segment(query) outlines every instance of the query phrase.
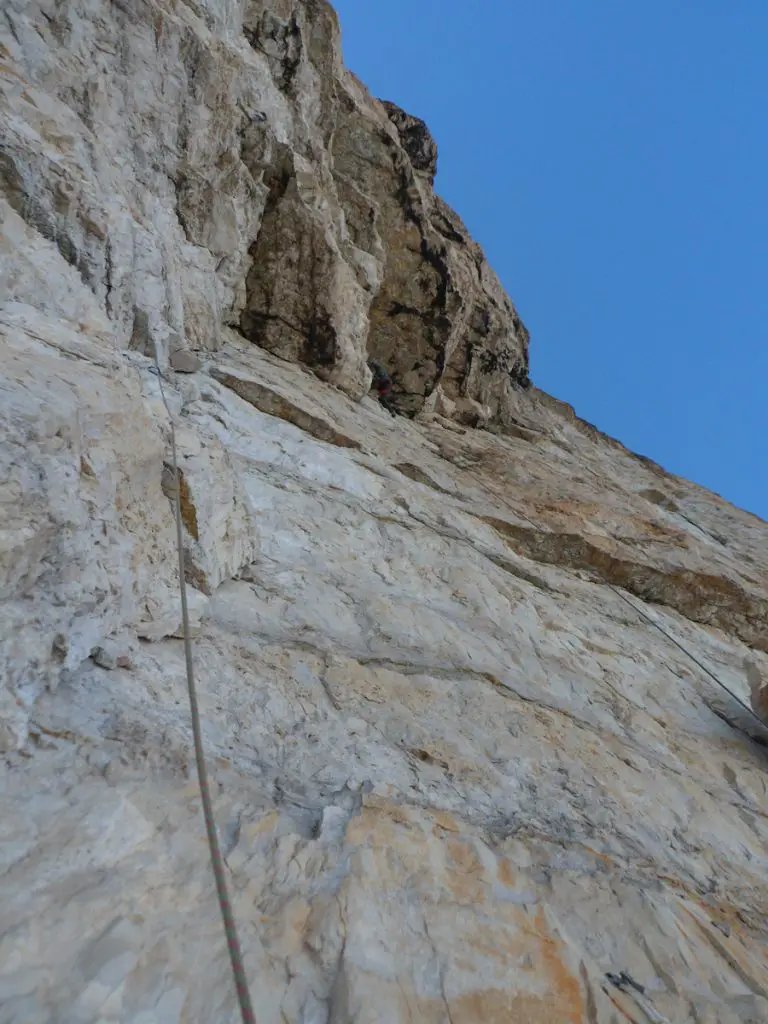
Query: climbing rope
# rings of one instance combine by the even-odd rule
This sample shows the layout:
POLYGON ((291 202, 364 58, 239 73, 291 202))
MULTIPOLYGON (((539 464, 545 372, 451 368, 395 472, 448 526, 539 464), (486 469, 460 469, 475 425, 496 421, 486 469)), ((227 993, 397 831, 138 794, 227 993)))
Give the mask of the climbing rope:
POLYGON ((210 857, 238 1001, 243 1024, 256 1024, 235 921, 228 892, 224 864, 218 840, 203 745, 198 702, 194 675, 184 562, 180 476, 178 465, 174 419, 165 395, 162 372, 155 352, 155 367, 162 400, 169 417, 173 473, 175 486, 174 497, 181 605, 187 684, 192 726, 196 766, 210 857))
MULTIPOLYGON (((655 619, 639 608, 614 584, 604 581, 606 586, 647 622, 653 626, 682 652, 702 671, 718 685, 736 703, 760 725, 762 734, 768 734, 768 724, 749 706, 742 701, 719 679, 717 675, 702 662, 678 640, 666 630, 655 619)), ((523 512, 516 508, 495 491, 491 491, 495 498, 501 502, 510 512, 526 521, 535 530, 540 533, 540 527, 523 512)), ((475 473, 471 472, 467 474, 478 483, 481 489, 488 492, 488 485, 475 473)), ((768 745, 762 738, 758 739, 747 732, 753 740, 763 745, 768 745)), ((725 716, 721 716, 734 728, 744 731, 741 727, 729 721, 725 716)))
MULTIPOLYGON (((174 487, 174 498, 181 607, 187 683, 197 773, 210 857, 240 1011, 243 1024, 256 1024, 235 920, 228 892, 224 863, 218 840, 203 744, 194 672, 184 564, 183 533, 180 476, 178 464, 174 418, 165 395, 162 372, 155 352, 155 372, 158 380, 161 397, 169 419, 174 487)), ((767 725, 751 708, 741 702, 713 672, 647 613, 640 609, 615 585, 606 583, 611 590, 686 655, 765 729, 767 725)), ((511 506, 506 506, 538 531, 539 527, 526 515, 511 506)))
POLYGON ((691 661, 695 664, 759 723, 764 731, 768 728, 766 724, 754 710, 743 702, 719 679, 717 675, 702 662, 680 642, 649 615, 641 609, 615 586, 611 584, 607 584, 611 590, 633 609, 639 615, 658 630, 663 636, 689 657, 691 661))
MULTIPOLYGON (((648 623, 653 626, 682 652, 702 671, 718 685, 721 689, 759 724, 763 732, 768 731, 768 724, 749 706, 743 702, 719 679, 717 675, 671 634, 660 625, 655 619, 639 608, 615 585, 605 581, 608 588, 622 600, 648 623)), ((500 499, 512 512, 525 520, 530 526, 539 532, 539 527, 524 513, 508 504, 504 499, 500 499)), ((730 720, 728 724, 734 727, 730 720)), ((765 743, 761 738, 760 743, 765 743)))

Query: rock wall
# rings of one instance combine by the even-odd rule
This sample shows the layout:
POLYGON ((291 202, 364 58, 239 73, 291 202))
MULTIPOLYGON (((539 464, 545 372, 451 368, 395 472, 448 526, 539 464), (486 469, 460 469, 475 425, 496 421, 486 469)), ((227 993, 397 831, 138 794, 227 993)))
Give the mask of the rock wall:
MULTIPOLYGON (((166 356, 170 347, 217 351, 223 324, 237 327, 249 340, 284 358, 301 361, 357 398, 367 387, 366 355, 371 352, 391 365, 404 410, 415 413, 442 391, 460 402, 459 415, 501 416, 507 391, 527 381, 527 334, 481 253, 455 215, 431 191, 437 149, 421 122, 373 99, 343 67, 336 15, 326 2, 156 3, 149 0, 96 4, 8 2, 3 28, 3 142, 0 182, 8 207, 59 251, 110 320, 119 347, 166 356)), ((35 298, 39 275, 17 271, 21 296, 35 298)), ((67 299, 53 291, 44 304, 52 316, 68 313, 67 299)))
POLYGON ((0 742, 0 1024, 235 1022, 237 1013, 204 840, 193 766, 180 628, 167 401, 177 426, 187 582, 194 619, 194 654, 219 826, 259 1024, 582 1022, 655 1019, 729 1023, 768 1020, 765 774, 768 733, 744 706, 762 711, 768 667, 768 526, 630 452, 527 383, 527 332, 458 217, 432 193, 437 147, 418 118, 374 100, 342 66, 336 15, 322 0, 172 2, 7 0, 0 17, 0 742), (367 396, 368 355, 392 367, 402 412, 395 421, 367 396), (627 970, 646 992, 619 991, 605 976, 627 970))

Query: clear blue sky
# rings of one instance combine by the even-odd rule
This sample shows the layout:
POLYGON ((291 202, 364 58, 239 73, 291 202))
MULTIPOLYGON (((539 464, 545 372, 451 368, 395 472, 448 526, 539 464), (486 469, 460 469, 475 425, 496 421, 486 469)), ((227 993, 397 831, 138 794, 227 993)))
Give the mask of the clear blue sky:
POLYGON ((532 376, 536 385, 573 404, 578 414, 640 453, 768 519, 768 121, 768 0, 481 0, 333 0, 341 18, 346 63, 374 93, 425 119, 439 144, 438 192, 457 210, 490 259, 532 335, 532 376))

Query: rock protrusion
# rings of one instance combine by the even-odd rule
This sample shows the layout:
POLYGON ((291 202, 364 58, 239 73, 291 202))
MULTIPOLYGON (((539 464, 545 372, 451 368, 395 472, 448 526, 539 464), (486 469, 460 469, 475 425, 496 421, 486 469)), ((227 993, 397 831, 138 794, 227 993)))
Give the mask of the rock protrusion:
POLYGON ((178 373, 191 374, 197 373, 202 367, 202 361, 195 353, 185 349, 179 348, 169 354, 169 362, 172 369, 178 373))
POLYGON ((381 101, 389 118, 396 128, 403 146, 415 170, 426 174, 430 183, 434 181, 437 169, 437 160, 438 154, 437 145, 425 122, 419 118, 407 113, 394 103, 387 101, 381 101))
POLYGON ((768 679, 754 657, 746 656, 743 663, 749 687, 751 706, 756 715, 768 724, 768 679))
POLYGON ((278 417, 296 426, 318 439, 340 447, 358 449, 362 448, 360 442, 343 434, 331 424, 299 407, 287 398, 264 384, 223 368, 213 368, 210 373, 219 382, 233 391, 256 408, 269 415, 278 417))

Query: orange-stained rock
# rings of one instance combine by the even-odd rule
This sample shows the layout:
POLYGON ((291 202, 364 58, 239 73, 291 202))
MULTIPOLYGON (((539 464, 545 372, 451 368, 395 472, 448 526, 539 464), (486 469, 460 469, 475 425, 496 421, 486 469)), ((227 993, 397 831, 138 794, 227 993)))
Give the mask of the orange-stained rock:
POLYGON ((238 1016, 195 778, 180 607, 170 423, 173 418, 181 484, 183 569, 193 618, 192 656, 219 841, 259 1024, 607 1024, 646 1019, 633 995, 608 986, 606 973, 630 972, 657 1020, 718 1024, 768 1021, 767 731, 748 709, 768 720, 768 525, 630 452, 527 383, 527 332, 462 223, 431 191, 437 148, 421 120, 374 99, 342 65, 338 21, 326 0, 68 0, 9 0, 0 17, 0 976, 1 1024, 231 1024, 238 1016), (367 392, 370 355, 388 364, 401 406, 419 416, 391 418, 367 392))

